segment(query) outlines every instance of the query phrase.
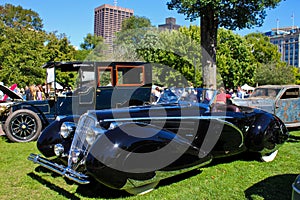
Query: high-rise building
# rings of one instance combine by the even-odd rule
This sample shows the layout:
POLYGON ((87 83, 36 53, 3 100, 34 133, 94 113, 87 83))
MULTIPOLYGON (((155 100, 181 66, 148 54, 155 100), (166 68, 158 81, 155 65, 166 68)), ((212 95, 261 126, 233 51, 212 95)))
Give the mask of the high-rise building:
POLYGON ((134 12, 132 9, 130 9, 119 7, 115 5, 111 5, 105 4, 101 6, 94 9, 94 34, 98 36, 102 36, 103 37, 106 44, 108 44, 109 48, 109 52, 111 52, 112 51, 113 41, 115 37, 115 33, 121 30, 123 20, 132 16, 133 16, 134 12))
POLYGON ((292 66, 299 67, 300 61, 299 43, 300 41, 300 29, 297 27, 292 26, 292 27, 279 28, 275 28, 270 31, 265 33, 266 36, 270 37, 270 42, 277 46, 279 51, 281 55, 281 60, 292 66))

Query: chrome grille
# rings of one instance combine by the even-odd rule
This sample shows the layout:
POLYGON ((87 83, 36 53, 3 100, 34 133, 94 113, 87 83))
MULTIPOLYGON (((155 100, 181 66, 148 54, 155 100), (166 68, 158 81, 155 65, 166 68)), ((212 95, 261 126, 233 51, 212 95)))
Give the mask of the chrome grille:
POLYGON ((68 160, 68 165, 71 169, 75 170, 79 167, 78 166, 84 163, 87 153, 89 149, 89 146, 86 140, 86 135, 88 128, 95 126, 97 122, 97 120, 95 116, 92 112, 87 112, 81 116, 76 129, 75 133, 70 150, 68 160), (78 160, 75 163, 74 160, 78 160))

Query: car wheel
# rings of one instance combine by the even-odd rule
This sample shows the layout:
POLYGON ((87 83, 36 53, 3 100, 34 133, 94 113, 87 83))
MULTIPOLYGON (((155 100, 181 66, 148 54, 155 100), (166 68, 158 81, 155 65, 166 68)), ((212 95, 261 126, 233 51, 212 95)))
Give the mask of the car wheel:
POLYGON ((261 161, 265 162, 269 162, 273 161, 276 157, 278 152, 278 150, 275 151, 266 155, 262 155, 261 157, 261 161))
POLYGON ((159 181, 151 183, 145 185, 141 185, 143 186, 128 189, 124 190, 130 194, 135 195, 142 195, 147 193, 153 190, 154 190, 154 188, 158 185, 159 181))
POLYGON ((16 142, 29 142, 37 139, 40 133, 42 128, 42 124, 40 119, 38 115, 32 111, 25 109, 21 109, 23 110, 18 110, 10 114, 6 120, 5 123, 4 129, 7 136, 11 141, 16 142))

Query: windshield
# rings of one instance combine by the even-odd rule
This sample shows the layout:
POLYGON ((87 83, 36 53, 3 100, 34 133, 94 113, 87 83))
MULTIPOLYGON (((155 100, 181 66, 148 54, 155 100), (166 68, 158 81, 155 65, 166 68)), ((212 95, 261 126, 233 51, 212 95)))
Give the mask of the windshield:
POLYGON ((250 97, 254 97, 275 98, 278 94, 281 89, 275 88, 256 88, 253 92, 250 97))
POLYGON ((200 88, 167 88, 162 91, 160 96, 157 102, 157 104, 180 103, 179 102, 181 101, 194 103, 198 103, 211 104, 217 91, 200 88))

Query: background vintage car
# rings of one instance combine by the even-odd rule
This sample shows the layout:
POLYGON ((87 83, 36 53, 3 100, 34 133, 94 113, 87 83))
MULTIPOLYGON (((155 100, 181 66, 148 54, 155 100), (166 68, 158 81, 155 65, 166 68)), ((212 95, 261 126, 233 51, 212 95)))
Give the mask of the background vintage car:
POLYGON ((260 86, 255 89, 249 98, 241 99, 233 99, 234 103, 238 105, 247 106, 261 109, 274 114, 280 118, 284 122, 287 127, 300 127, 300 85, 265 85, 264 86, 260 86))
MULTIPOLYGON (((18 95, 9 90, 5 90, 5 94, 10 93, 11 101, 3 103, 1 105, 0 119, 5 133, 10 140, 16 142, 29 142, 37 139, 43 129, 53 121, 58 116, 81 114, 85 112, 89 109, 100 109, 130 105, 140 105, 150 100, 152 75, 151 65, 149 63, 135 62, 94 62, 51 62, 47 63, 42 67, 47 69, 47 81, 56 82, 55 77, 56 70, 69 72, 73 71, 78 72, 78 89, 75 88, 72 95, 58 96, 53 92, 47 100, 23 101, 20 100, 18 95), (19 101, 12 101, 17 99, 19 101)), ((53 91, 57 90, 54 86, 53 91)))
POLYGON ((231 105, 213 105, 216 92, 205 89, 197 89, 197 94, 191 89, 186 92, 174 89, 166 89, 156 105, 136 106, 125 108, 97 110, 91 110, 81 116, 77 125, 72 122, 71 116, 57 120, 49 125, 40 136, 37 143, 38 150, 46 157, 58 156, 55 162, 36 154, 31 154, 28 159, 76 182, 82 184, 88 184, 92 178, 114 189, 125 190, 132 194, 139 194, 154 188, 160 180, 208 164, 212 159, 247 152, 255 153, 262 161, 270 162, 275 158, 279 147, 288 139, 288 132, 283 122, 273 114, 253 108, 231 105), (206 98, 211 91, 214 95, 208 102, 206 98), (59 159, 63 163, 56 163, 59 159))

